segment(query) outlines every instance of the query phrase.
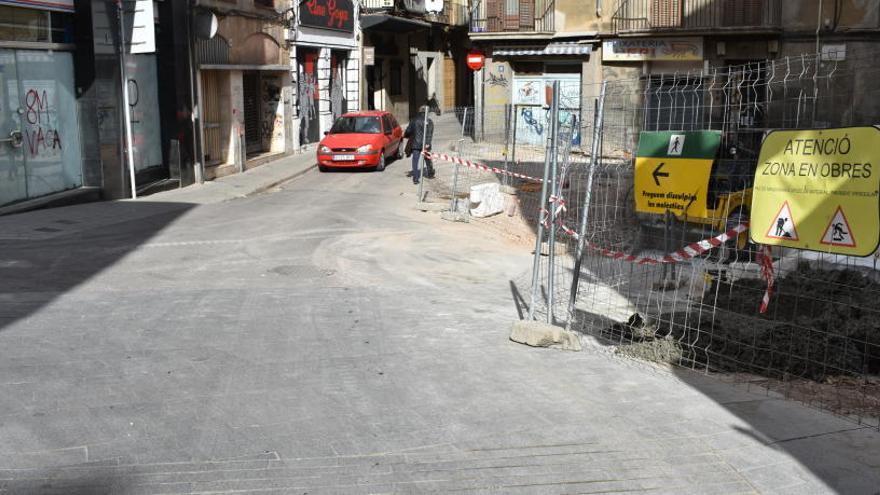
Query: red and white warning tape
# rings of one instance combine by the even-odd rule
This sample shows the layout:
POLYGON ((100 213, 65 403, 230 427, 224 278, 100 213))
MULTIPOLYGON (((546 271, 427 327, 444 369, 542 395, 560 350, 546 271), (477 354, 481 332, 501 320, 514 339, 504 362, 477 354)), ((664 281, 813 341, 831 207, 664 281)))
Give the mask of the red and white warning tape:
POLYGON ((712 238, 705 239, 688 245, 677 251, 673 252, 661 257, 639 256, 609 250, 588 242, 587 246, 596 251, 606 256, 637 264, 669 264, 683 262, 701 255, 715 248, 736 237, 748 229, 748 224, 741 224, 727 231, 712 238))
POLYGON ((767 287, 764 294, 760 308, 760 314, 766 313, 769 306, 770 299, 775 281, 775 277, 772 256, 772 251, 770 245, 763 245, 761 252, 759 254, 759 263, 761 267, 761 273, 767 283, 767 287))
POLYGON ((531 181, 538 182, 543 182, 543 179, 532 177, 496 167, 486 165, 469 160, 451 156, 447 154, 427 152, 429 151, 426 151, 422 154, 429 159, 437 159, 450 162, 455 163, 476 169, 492 172, 496 174, 506 175, 531 181))

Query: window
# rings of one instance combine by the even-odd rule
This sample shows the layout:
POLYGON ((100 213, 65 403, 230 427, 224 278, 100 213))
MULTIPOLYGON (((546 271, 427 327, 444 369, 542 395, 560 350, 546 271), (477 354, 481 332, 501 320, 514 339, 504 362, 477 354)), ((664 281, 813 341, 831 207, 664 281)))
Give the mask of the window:
POLYGON ((65 13, 42 11, 24 8, 0 6, 0 41, 13 41, 55 43, 73 43, 73 15, 65 13))
POLYGON ((398 62, 392 62, 390 69, 390 82, 389 91, 390 95, 395 96, 402 94, 402 75, 401 64, 398 62))
POLYGON ((259 6, 270 8, 274 8, 274 0, 254 0, 254 5, 259 6))
POLYGON ((391 122, 391 120, 388 115, 384 115, 386 116, 383 116, 383 121, 384 133, 387 135, 391 135, 393 130, 393 126, 391 122))
POLYGON ((330 131, 330 134, 346 134, 351 133, 378 134, 381 132, 380 127, 380 122, 378 117, 368 117, 362 116, 360 117, 341 117, 337 119, 330 131))

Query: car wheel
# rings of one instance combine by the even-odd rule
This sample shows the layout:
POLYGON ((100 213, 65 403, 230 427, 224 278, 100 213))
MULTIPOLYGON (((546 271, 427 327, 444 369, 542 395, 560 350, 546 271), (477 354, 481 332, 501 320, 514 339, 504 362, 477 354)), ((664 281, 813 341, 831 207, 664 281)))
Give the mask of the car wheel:
POLYGON ((380 154, 379 161, 376 167, 376 171, 380 171, 378 172, 384 171, 386 163, 385 164, 385 159, 384 150, 380 152, 380 154))
POLYGON ((404 156, 404 147, 402 140, 398 143, 397 150, 395 157, 396 160, 403 160, 404 156))

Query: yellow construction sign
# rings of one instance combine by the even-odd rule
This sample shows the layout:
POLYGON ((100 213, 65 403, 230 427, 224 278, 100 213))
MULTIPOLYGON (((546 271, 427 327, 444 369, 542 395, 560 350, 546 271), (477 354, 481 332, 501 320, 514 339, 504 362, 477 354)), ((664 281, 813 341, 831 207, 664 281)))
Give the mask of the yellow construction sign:
POLYGON ((753 242, 824 252, 866 257, 876 251, 880 240, 880 137, 880 129, 873 127, 852 127, 832 129, 771 131, 764 139, 756 169, 750 220, 750 236, 753 242))
POLYGON ((663 214, 668 211, 678 216, 707 217, 707 193, 712 166, 720 141, 720 131, 692 131, 688 132, 674 131, 645 131, 640 134, 639 148, 636 156, 634 181, 636 208, 637 212, 663 214))

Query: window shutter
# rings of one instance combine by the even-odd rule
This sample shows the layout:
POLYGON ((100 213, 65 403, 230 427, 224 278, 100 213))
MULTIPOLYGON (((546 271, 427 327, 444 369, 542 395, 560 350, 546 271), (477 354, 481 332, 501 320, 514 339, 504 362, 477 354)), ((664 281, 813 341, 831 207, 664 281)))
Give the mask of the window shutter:
POLYGON ((519 24, 522 29, 535 30, 535 0, 519 0, 519 24))
POLYGON ((505 30, 510 31, 519 31, 519 6, 520 0, 504 0, 504 20, 505 30))
POLYGON ((488 31, 492 32, 503 31, 503 14, 504 0, 486 0, 486 9, 487 27, 488 31))
POLYGON ((681 22, 682 0, 651 0, 651 4, 650 23, 651 27, 681 27, 681 22))
POLYGON ((725 0, 724 19, 724 25, 731 26, 759 26, 763 24, 763 4, 762 0, 725 0))

